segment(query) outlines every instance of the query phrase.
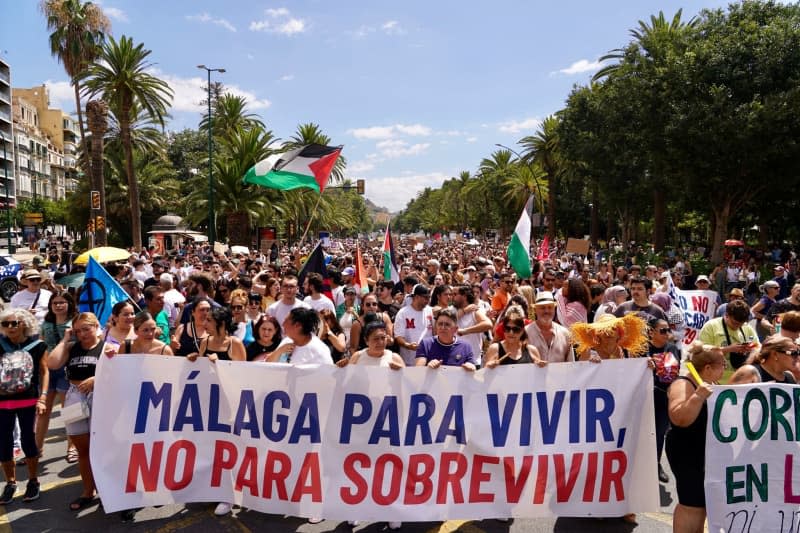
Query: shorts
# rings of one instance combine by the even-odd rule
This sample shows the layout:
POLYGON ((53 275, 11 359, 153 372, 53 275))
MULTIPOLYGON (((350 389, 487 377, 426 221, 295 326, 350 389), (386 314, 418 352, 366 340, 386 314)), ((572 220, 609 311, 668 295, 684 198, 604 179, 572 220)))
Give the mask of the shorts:
POLYGON ((55 392, 66 393, 70 386, 70 384, 66 376, 66 371, 64 366, 60 370, 49 370, 49 383, 48 392, 55 392))
MULTIPOLYGON (((67 391, 64 403, 64 407, 80 402, 84 402, 88 405, 90 414, 92 406, 93 393, 84 394, 79 391, 77 386, 70 384, 69 388, 67 391)), ((64 424, 68 436, 89 434, 90 430, 91 415, 90 417, 73 423, 64 424)))

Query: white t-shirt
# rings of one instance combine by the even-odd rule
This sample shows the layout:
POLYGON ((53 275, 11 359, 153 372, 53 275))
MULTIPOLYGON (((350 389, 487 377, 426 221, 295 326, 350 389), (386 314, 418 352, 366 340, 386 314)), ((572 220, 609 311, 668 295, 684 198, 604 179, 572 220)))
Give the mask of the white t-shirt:
POLYGON ((283 323, 287 316, 288 316, 292 309, 297 308, 309 308, 309 306, 299 299, 295 298, 294 302, 290 305, 283 303, 282 299, 275 302, 267 308, 267 314, 275 318, 281 326, 281 331, 283 335, 283 323))
POLYGON ((320 294, 318 299, 314 299, 310 295, 305 297, 303 301, 307 305, 312 308, 319 313, 326 309, 335 314, 335 309, 332 301, 325 294, 320 294))
MULTIPOLYGON (((433 314, 431 306, 425 306, 423 310, 419 311, 416 310, 410 305, 400 309, 395 317, 394 328, 395 337, 402 337, 407 343, 419 343, 423 339, 432 336, 433 324, 433 314)), ((403 358, 406 364, 413 367, 416 357, 416 351, 401 347, 400 354, 403 358)))
POLYGON ((33 313, 41 325, 44 321, 44 318, 47 313, 48 309, 49 300, 52 294, 48 289, 39 289, 37 301, 37 292, 32 292, 26 289, 23 289, 14 294, 10 301, 10 307, 29 310, 33 313), (35 301, 35 309, 31 309, 35 301))
MULTIPOLYGON (((328 346, 321 341, 316 335, 312 335, 310 342, 303 346, 297 346, 296 344, 291 353, 290 359, 290 363, 295 365, 308 364, 327 364, 334 365, 328 346)), ((293 342, 290 338, 286 337, 281 341, 280 346, 293 342)))

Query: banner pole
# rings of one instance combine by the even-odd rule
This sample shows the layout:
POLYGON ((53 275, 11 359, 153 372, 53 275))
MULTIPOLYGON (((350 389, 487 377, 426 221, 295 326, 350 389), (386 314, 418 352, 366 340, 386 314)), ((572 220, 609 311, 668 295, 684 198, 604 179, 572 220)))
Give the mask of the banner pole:
POLYGON ((309 219, 303 234, 300 240, 300 246, 304 243, 305 238, 309 229, 315 213, 319 205, 321 198, 322 193, 320 193, 316 203, 309 217, 309 219))

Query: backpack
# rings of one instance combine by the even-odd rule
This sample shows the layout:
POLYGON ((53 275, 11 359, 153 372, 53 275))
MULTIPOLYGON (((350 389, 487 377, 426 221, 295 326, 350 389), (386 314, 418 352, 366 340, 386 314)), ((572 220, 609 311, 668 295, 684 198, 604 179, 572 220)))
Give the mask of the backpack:
POLYGON ((30 388, 34 373, 34 363, 33 358, 28 350, 40 342, 38 339, 33 341, 24 347, 18 350, 14 350, 8 343, 5 338, 0 338, 0 343, 6 353, 0 356, 0 396, 11 395, 23 392, 30 388))

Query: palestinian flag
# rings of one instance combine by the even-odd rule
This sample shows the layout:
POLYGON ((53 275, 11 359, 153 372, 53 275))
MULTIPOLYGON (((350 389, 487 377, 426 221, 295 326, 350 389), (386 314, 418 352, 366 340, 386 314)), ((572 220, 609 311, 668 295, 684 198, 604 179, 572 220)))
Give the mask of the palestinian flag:
POLYGON ((508 259, 513 269, 521 280, 531 278, 532 268, 529 252, 531 228, 531 214, 533 206, 533 196, 531 195, 519 219, 507 250, 508 259))
POLYGON ((300 188, 310 188, 322 193, 326 187, 329 176, 342 150, 341 146, 334 147, 315 144, 310 144, 290 151, 278 154, 274 154, 259 162, 249 169, 243 179, 244 182, 280 190, 290 190, 300 188))
POLYGON ((390 230, 389 222, 387 225, 383 249, 383 274, 385 280, 390 280, 396 283, 400 280, 396 262, 395 252, 390 230))
POLYGON ((298 284, 302 291, 304 279, 310 273, 315 272, 319 274, 323 277, 325 287, 322 293, 331 298, 332 294, 330 287, 329 275, 326 267, 325 256, 322 246, 322 241, 317 243, 298 273, 298 284))

